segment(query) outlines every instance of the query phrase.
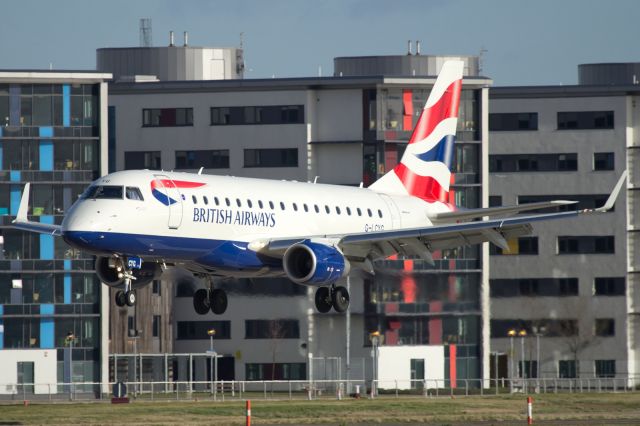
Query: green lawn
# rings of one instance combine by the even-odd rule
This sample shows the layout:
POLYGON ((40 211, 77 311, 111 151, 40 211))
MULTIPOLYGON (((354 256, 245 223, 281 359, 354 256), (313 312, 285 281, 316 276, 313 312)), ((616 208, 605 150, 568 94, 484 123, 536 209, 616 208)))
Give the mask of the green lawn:
MULTIPOLYGON (((381 397, 373 400, 368 399, 335 401, 274 401, 252 400, 252 424, 315 424, 322 423, 335 425, 385 423, 460 423, 478 421, 503 421, 526 420, 526 396, 510 396, 406 398, 381 397)), ((0 424, 102 424, 117 423, 140 424, 237 424, 244 424, 244 401, 223 402, 203 401, 175 402, 138 401, 127 404, 112 405, 108 403, 72 403, 16 405, 0 405, 0 424)), ((534 396, 534 419, 555 421, 572 420, 601 420, 603 425, 608 420, 618 420, 640 421, 640 393, 590 394, 547 394, 534 396)))

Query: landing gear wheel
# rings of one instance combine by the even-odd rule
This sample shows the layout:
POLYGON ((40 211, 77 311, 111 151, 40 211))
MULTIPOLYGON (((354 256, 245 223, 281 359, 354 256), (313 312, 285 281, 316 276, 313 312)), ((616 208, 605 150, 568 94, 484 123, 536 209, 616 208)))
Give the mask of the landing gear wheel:
POLYGON ((325 313, 329 312, 332 306, 331 298, 329 288, 325 287, 321 287, 317 289, 315 296, 315 301, 316 309, 321 313, 325 313))
POLYGON ((196 312, 200 315, 204 315, 208 313, 210 308, 210 303, 208 295, 208 291, 205 289, 199 289, 194 293, 193 300, 193 305, 196 312))
POLYGON ((136 302, 137 299, 136 292, 135 290, 132 290, 127 292, 123 295, 125 295, 126 305, 130 307, 134 306, 136 302))
POLYGON ((124 307, 126 303, 125 293, 122 291, 120 290, 115 293, 115 302, 118 307, 124 307))
POLYGON ((336 312, 341 313, 345 312, 349 308, 350 299, 349 294, 346 288, 341 286, 339 286, 334 288, 332 292, 331 297, 332 304, 336 312))
POLYGON ((227 295, 225 291, 221 289, 213 289, 210 294, 210 306, 213 313, 218 315, 222 314, 226 311, 228 303, 227 295))

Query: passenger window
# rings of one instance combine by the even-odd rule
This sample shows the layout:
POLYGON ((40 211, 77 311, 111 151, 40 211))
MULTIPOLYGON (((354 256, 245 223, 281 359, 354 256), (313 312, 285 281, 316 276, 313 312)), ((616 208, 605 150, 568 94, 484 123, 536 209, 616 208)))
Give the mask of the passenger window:
POLYGON ((142 201, 144 200, 139 188, 135 187, 126 187, 126 198, 132 200, 138 200, 142 201))
POLYGON ((383 216, 382 211, 380 210, 378 210, 378 214, 381 219, 383 216))
POLYGON ((225 198, 225 202, 228 207, 229 207, 231 203, 230 202, 229 198, 225 198))
POLYGON ((298 211, 298 208, 296 203, 293 203, 293 207, 294 211, 298 211))
POLYGON ((237 206, 240 207, 242 206, 241 203, 240 199, 236 199, 237 206))
POLYGON ((372 213, 371 209, 368 208, 367 211, 369 217, 372 217, 372 213))
POLYGON ((203 200, 205 205, 208 205, 208 198, 205 196, 203 196, 203 200))
POLYGON ((280 204, 281 210, 285 210, 285 204, 282 202, 280 202, 280 204))
POLYGON ((195 195, 192 195, 192 198, 193 204, 197 204, 197 199, 195 195))
POLYGON ((340 215, 341 213, 341 211, 339 207, 337 205, 335 208, 337 214, 340 215))
POLYGON ((219 201, 218 197, 214 197, 214 201, 216 206, 219 206, 219 201))
POLYGON ((271 201, 269 201, 269 206, 273 211, 274 207, 274 203, 271 201))
POLYGON ((362 216, 362 213, 360 208, 358 208, 356 209, 357 213, 358 216, 362 216))
POLYGON ((350 216, 351 214, 351 209, 348 207, 346 207, 347 214, 350 216))
POLYGON ((258 200, 258 205, 260 209, 263 209, 263 204, 261 200, 258 200))
POLYGON ((325 210, 328 215, 330 213, 330 209, 328 205, 325 205, 325 210))
POLYGON ((307 204, 305 204, 307 203, 303 204, 304 211, 307 212, 309 211, 307 204))
POLYGON ((252 203, 250 199, 247 199, 247 204, 249 208, 252 208, 252 203))
POLYGON ((319 213, 319 209, 318 205, 314 205, 315 212, 318 213, 319 213))

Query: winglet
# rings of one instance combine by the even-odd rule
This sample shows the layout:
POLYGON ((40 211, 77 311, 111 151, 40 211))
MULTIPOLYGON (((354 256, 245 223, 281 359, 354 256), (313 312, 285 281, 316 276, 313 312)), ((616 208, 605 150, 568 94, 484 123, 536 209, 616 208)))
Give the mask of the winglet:
POLYGON ((625 170, 620 177, 617 183, 609 197, 606 202, 602 207, 594 209, 597 212, 605 212, 609 211, 613 207, 618 196, 622 188, 624 182, 627 176, 627 170, 625 170))
POLYGON ((18 211, 16 217, 11 223, 22 222, 27 222, 28 220, 27 216, 28 210, 29 197, 30 189, 30 183, 26 183, 23 192, 18 211))

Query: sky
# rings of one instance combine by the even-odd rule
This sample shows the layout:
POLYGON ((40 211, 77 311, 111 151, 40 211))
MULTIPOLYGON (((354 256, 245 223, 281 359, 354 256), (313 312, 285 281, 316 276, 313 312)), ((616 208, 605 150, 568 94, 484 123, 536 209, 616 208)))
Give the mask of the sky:
POLYGON ((238 47, 243 32, 246 68, 245 78, 330 76, 333 72, 333 58, 343 56, 394 55, 407 53, 407 40, 421 40, 422 54, 478 55, 482 50, 482 75, 492 78, 496 86, 514 85, 577 84, 577 64, 607 62, 640 62, 640 24, 640 0, 274 0, 0 0, 0 69, 95 69, 96 49, 104 47, 124 47, 139 46, 139 18, 152 18, 153 46, 167 46, 169 30, 175 31, 177 44, 182 44, 182 32, 189 31, 189 45, 213 47, 238 47))

